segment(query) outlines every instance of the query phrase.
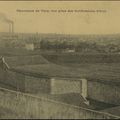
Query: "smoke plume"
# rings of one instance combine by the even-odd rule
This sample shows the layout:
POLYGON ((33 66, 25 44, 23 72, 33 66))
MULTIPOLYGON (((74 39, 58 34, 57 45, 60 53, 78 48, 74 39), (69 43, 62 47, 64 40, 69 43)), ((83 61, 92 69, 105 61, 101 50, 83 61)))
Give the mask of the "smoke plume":
POLYGON ((0 21, 8 24, 9 26, 9 32, 12 33, 14 32, 14 22, 12 20, 8 19, 4 13, 0 13, 0 21))
POLYGON ((4 13, 0 13, 0 21, 8 23, 13 23, 13 21, 7 18, 5 14, 4 13))

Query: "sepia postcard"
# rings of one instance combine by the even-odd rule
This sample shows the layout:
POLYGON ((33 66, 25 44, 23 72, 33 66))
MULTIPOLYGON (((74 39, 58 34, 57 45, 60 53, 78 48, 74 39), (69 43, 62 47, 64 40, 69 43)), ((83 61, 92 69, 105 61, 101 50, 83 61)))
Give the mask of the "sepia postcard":
POLYGON ((120 1, 0 1, 0 119, 73 119, 120 119, 120 23, 120 1))

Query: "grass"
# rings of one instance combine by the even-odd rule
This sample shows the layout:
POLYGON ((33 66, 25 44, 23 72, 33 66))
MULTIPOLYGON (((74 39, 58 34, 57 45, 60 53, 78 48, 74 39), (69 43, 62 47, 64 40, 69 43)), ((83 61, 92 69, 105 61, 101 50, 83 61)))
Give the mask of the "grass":
POLYGON ((104 112, 116 115, 116 116, 120 116, 120 106, 113 106, 115 107, 108 108, 101 111, 104 112))
POLYGON ((29 56, 17 56, 9 57, 5 57, 5 60, 9 66, 14 67, 12 66, 17 66, 30 65, 41 64, 45 64, 49 63, 46 59, 39 55, 31 55, 29 56))
POLYGON ((78 78, 76 77, 91 79, 95 80, 97 79, 102 81, 106 80, 104 81, 120 82, 120 63, 118 64, 114 63, 110 64, 111 63, 107 64, 103 64, 99 63, 101 64, 77 64, 77 67, 73 66, 75 67, 70 67, 64 66, 53 64, 45 64, 33 65, 29 65, 16 67, 16 69, 24 71, 27 71, 33 73, 39 73, 37 74, 41 73, 46 74, 50 76, 55 76, 72 78, 78 78))
POLYGON ((120 54, 108 54, 104 53, 98 54, 90 54, 84 53, 86 54, 72 53, 64 53, 60 54, 56 53, 57 54, 53 53, 55 54, 49 54, 45 53, 47 54, 42 54, 46 59, 50 61, 55 63, 60 64, 64 63, 65 64, 69 63, 74 64, 79 63, 77 64, 84 63, 120 63, 120 54))
MULTIPOLYGON (((119 82, 120 77, 119 72, 120 74, 120 55, 118 54, 84 54, 72 53, 68 53, 56 54, 58 53, 51 54, 45 53, 41 55, 37 55, 40 53, 33 51, 33 52, 21 50, 11 50, 10 49, 10 54, 14 56, 6 56, 5 59, 9 66, 14 67, 17 69, 24 71, 27 71, 33 73, 41 73, 49 75, 47 76, 51 76, 70 77, 77 77, 91 79, 95 79, 109 81, 119 82), (16 56, 15 54, 16 52, 16 56)), ((9 52, 7 49, 4 53, 5 53, 9 52)), ((2 52, 3 51, 0 51, 1 54, 2 52)))
POLYGON ((24 49, 16 48, 0 48, 0 55, 5 56, 22 56, 35 55, 40 55, 40 51, 33 51, 24 49))
POLYGON ((15 119, 21 118, 23 117, 19 117, 21 116, 17 114, 10 109, 8 109, 4 107, 0 106, 0 119, 15 119))

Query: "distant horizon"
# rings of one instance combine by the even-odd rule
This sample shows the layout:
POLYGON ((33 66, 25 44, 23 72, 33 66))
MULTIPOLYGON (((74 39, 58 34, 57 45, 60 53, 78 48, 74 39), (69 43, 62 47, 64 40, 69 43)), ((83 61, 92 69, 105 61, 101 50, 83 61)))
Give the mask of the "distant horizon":
POLYGON ((6 32, 0 32, 0 33, 11 34, 50 34, 63 35, 76 35, 74 36, 81 35, 120 35, 120 33, 112 33, 98 34, 99 33, 90 34, 86 33, 82 34, 74 34, 70 33, 72 34, 64 33, 50 33, 49 31, 49 33, 35 32, 16 32, 12 33, 6 32))

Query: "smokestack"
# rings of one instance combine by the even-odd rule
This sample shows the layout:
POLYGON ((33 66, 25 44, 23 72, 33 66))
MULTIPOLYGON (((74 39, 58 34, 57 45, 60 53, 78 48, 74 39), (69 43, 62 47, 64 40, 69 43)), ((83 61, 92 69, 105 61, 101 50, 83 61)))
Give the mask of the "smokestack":
POLYGON ((8 23, 9 29, 9 33, 14 33, 14 22, 10 22, 8 23))
POLYGON ((10 34, 11 32, 11 23, 8 23, 9 31, 10 34))
POLYGON ((13 33, 14 31, 14 22, 6 17, 6 15, 2 13, 0 13, 0 21, 7 23, 8 23, 9 27, 9 33, 13 33))
POLYGON ((11 32, 14 33, 14 22, 12 22, 11 25, 11 32))

